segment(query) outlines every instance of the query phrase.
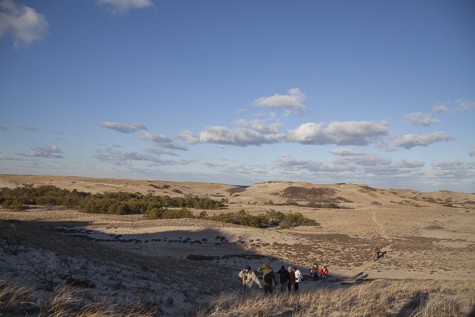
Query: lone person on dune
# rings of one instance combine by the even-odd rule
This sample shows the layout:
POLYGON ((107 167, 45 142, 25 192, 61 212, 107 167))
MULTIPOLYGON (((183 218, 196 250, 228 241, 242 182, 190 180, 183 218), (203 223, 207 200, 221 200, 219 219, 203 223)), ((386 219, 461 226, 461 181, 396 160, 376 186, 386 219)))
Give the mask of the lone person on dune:
POLYGON ((376 247, 372 250, 371 255, 374 261, 377 261, 381 256, 381 251, 379 247, 376 247))

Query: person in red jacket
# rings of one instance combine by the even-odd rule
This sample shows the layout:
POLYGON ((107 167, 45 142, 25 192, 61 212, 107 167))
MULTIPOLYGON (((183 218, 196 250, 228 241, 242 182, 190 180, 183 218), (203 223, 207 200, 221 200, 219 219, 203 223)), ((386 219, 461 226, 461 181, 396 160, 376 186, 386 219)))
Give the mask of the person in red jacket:
POLYGON ((328 276, 329 272, 327 267, 325 266, 323 266, 320 271, 320 274, 323 280, 326 280, 328 276))

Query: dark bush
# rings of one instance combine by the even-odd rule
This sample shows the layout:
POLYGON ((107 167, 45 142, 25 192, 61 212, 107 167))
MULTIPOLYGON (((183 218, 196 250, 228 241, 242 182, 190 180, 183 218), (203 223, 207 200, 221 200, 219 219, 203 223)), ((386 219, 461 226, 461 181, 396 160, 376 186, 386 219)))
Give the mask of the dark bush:
MULTIPOLYGON (((0 204, 3 208, 19 210, 26 208, 26 205, 43 205, 64 206, 85 212, 90 213, 119 214, 117 215, 132 214, 144 214, 151 219, 155 219, 163 217, 165 211, 169 208, 177 208, 216 209, 224 207, 223 203, 207 198, 202 198, 190 196, 182 197, 177 197, 145 195, 138 193, 130 193, 120 192, 96 194, 81 192, 76 190, 70 191, 52 186, 41 186, 35 187, 28 185, 23 187, 11 189, 7 188, 0 189, 0 204)), ((191 212, 182 210, 178 212, 166 213, 166 217, 176 218, 180 215, 187 217, 193 216, 191 212)))
POLYGON ((223 213, 211 216, 210 219, 216 221, 260 228, 265 228, 277 226, 284 228, 289 228, 304 225, 318 225, 316 221, 305 217, 300 213, 286 213, 278 212, 274 210, 266 211, 266 214, 260 214, 255 216, 248 213, 243 209, 235 213, 223 213))
POLYGON ((190 218, 194 218, 194 217, 193 213, 189 210, 185 208, 181 208, 183 209, 175 210, 166 209, 162 214, 162 219, 173 219, 190 218))

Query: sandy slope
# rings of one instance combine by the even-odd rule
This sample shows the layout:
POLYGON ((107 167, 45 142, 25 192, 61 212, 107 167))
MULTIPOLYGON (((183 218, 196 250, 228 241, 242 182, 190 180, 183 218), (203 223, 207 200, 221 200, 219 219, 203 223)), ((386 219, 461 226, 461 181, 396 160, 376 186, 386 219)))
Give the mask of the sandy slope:
MULTIPOLYGON (((59 240, 94 246, 92 259, 108 252, 134 258, 154 266, 162 266, 184 275, 191 271, 207 267, 209 274, 225 276, 231 282, 213 286, 218 291, 237 287, 235 275, 243 265, 249 264, 255 269, 263 262, 270 262, 276 271, 282 265, 296 265, 306 274, 313 261, 329 266, 333 281, 351 280, 356 275, 368 279, 401 279, 470 280, 475 282, 475 194, 442 192, 424 193, 408 190, 377 189, 355 184, 321 185, 305 183, 275 182, 261 183, 245 188, 222 184, 195 183, 67 177, 0 175, 0 187, 14 187, 26 184, 48 185, 88 192, 125 191, 166 195, 193 195, 226 201, 228 206, 225 210, 208 212, 228 212, 243 209, 251 213, 263 213, 270 209, 286 212, 299 212, 319 222, 318 226, 285 229, 259 229, 218 223, 197 219, 159 220, 151 221, 139 216, 119 216, 83 214, 75 211, 39 209, 23 212, 0 211, 0 224, 5 225, 17 220, 53 237, 42 242, 33 240, 39 247, 59 251, 55 246, 59 240), (375 262, 370 258, 369 251, 376 245, 386 252, 384 257, 375 262), (316 208, 336 200, 341 208, 316 208)), ((172 294, 181 294, 181 305, 186 308, 189 297, 204 301, 207 294, 184 295, 165 280, 161 288, 172 294)), ((320 282, 304 281, 302 288, 317 288, 320 282)), ((88 253, 83 251, 82 256, 89 257, 88 253)))

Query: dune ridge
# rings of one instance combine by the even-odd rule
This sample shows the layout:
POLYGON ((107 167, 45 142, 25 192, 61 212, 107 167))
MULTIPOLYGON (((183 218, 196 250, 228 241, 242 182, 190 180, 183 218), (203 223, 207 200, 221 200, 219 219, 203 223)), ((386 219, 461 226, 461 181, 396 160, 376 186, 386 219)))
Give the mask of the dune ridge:
MULTIPOLYGON (((300 213, 317 222, 318 226, 305 226, 288 229, 260 229, 199 219, 148 220, 141 215, 110 215, 88 214, 57 207, 39 206, 22 212, 0 209, 0 224, 2 231, 15 230, 21 240, 20 256, 10 254, 3 249, 0 273, 4 278, 13 279, 19 268, 27 272, 32 270, 30 258, 41 264, 49 257, 57 259, 64 258, 74 270, 76 277, 84 277, 84 266, 91 280, 97 284, 94 292, 100 290, 115 294, 112 300, 120 303, 124 298, 145 300, 160 307, 161 315, 181 315, 209 302, 215 295, 239 290, 238 272, 246 263, 256 270, 263 262, 270 263, 276 271, 283 265, 296 265, 308 276, 308 269, 315 261, 330 268, 330 279, 327 283, 304 280, 300 288, 307 291, 324 287, 340 288, 353 283, 370 283, 374 281, 433 281, 450 284, 456 281, 467 281, 469 288, 475 286, 475 217, 475 194, 444 191, 428 193, 411 190, 373 188, 363 184, 318 184, 275 181, 254 184, 248 187, 225 184, 94 178, 62 176, 0 175, 0 188, 49 185, 67 189, 96 193, 112 191, 136 192, 155 195, 206 197, 225 202, 226 208, 206 212, 210 214, 244 210, 252 214, 261 214, 268 210, 300 213), (369 253, 374 246, 378 246, 386 253, 377 261, 373 261, 369 253), (198 285, 211 282, 205 276, 212 276, 213 281, 205 293, 198 285), (140 276, 139 283, 131 276, 140 276)), ((64 270, 58 259, 57 271, 64 270)), ((54 282, 59 283, 62 278, 58 275, 54 282)), ((196 217, 201 210, 192 210, 196 217)))

